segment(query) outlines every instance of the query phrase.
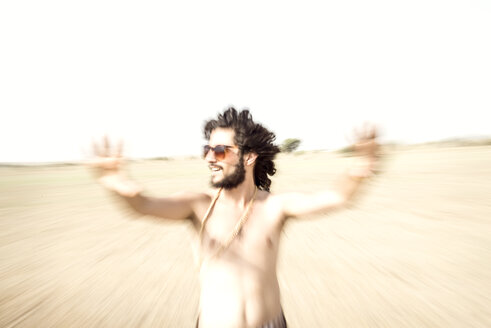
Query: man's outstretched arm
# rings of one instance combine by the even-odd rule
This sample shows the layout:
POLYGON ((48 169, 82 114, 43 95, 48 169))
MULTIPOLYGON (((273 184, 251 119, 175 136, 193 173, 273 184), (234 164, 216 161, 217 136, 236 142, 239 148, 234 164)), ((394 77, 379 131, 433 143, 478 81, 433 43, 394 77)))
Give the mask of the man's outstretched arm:
POLYGON ((355 161, 351 167, 347 169, 345 174, 339 179, 337 183, 332 189, 311 194, 299 193, 289 193, 278 195, 283 211, 284 217, 295 217, 319 212, 323 212, 342 207, 352 200, 359 190, 364 181, 372 175, 375 169, 378 145, 376 142, 376 132, 374 128, 366 128, 357 136, 359 141, 353 146, 357 156, 355 161))
POLYGON ((90 162, 99 183, 108 190, 112 191, 121 198, 135 211, 144 215, 149 215, 176 220, 192 218, 196 204, 200 200, 207 195, 195 193, 180 193, 172 196, 159 198, 151 197, 144 195, 143 188, 128 177, 124 172, 122 168, 123 159, 122 156, 122 143, 114 150, 111 149, 107 136, 104 141, 104 147, 94 144, 94 151, 97 157, 90 162))

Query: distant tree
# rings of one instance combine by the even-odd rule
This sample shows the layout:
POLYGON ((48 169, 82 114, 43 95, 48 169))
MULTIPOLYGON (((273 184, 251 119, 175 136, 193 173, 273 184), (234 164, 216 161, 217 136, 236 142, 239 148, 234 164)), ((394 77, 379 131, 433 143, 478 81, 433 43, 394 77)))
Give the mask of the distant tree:
POLYGON ((280 147, 281 151, 284 152, 289 153, 295 151, 299 146, 301 142, 301 140, 300 139, 292 138, 287 138, 289 139, 284 140, 281 146, 280 147))

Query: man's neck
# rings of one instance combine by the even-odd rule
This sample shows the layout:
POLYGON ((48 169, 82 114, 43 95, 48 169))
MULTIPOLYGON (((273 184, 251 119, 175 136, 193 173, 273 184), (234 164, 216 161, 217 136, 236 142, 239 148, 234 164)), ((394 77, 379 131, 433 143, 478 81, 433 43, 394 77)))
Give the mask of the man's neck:
POLYGON ((229 201, 234 203, 241 208, 245 208, 249 202, 252 198, 254 194, 256 186, 255 187, 254 181, 251 176, 248 180, 247 178, 238 186, 234 188, 230 189, 222 189, 222 196, 225 201, 229 201))

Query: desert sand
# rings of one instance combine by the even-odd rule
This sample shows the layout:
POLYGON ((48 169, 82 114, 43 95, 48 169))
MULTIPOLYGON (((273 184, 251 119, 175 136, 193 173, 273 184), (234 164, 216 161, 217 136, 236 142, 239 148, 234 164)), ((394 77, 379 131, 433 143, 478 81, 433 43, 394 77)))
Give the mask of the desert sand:
MULTIPOLYGON (((331 213, 291 220, 286 225, 281 243, 278 271, 283 306, 289 327, 491 327, 491 147, 428 147, 386 151, 380 174, 367 183, 356 201, 348 208, 331 213)), ((0 167, 0 327, 194 327, 198 308, 198 288, 197 271, 191 246, 195 234, 188 222, 174 222, 135 215, 119 200, 96 184, 86 168, 80 165, 33 167, 0 167)), ((337 154, 318 152, 295 155, 282 155, 277 159, 278 173, 273 179, 272 192, 302 191, 311 192, 330 187, 350 159, 337 154)), ((164 161, 141 161, 128 164, 129 173, 153 195, 165 195, 184 190, 200 191, 208 187, 209 171, 201 159, 175 159, 164 161)))

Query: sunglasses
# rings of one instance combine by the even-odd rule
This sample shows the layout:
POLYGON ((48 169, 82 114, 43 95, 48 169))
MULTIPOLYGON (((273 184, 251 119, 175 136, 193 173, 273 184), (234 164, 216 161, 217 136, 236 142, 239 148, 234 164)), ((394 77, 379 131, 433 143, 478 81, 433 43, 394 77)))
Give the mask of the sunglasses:
POLYGON ((223 145, 218 145, 214 147, 208 146, 210 145, 206 145, 204 146, 203 147, 203 156, 205 159, 211 149, 214 153, 214 155, 216 159, 220 161, 224 159, 225 159, 226 155, 229 151, 229 149, 238 149, 238 147, 223 145))

